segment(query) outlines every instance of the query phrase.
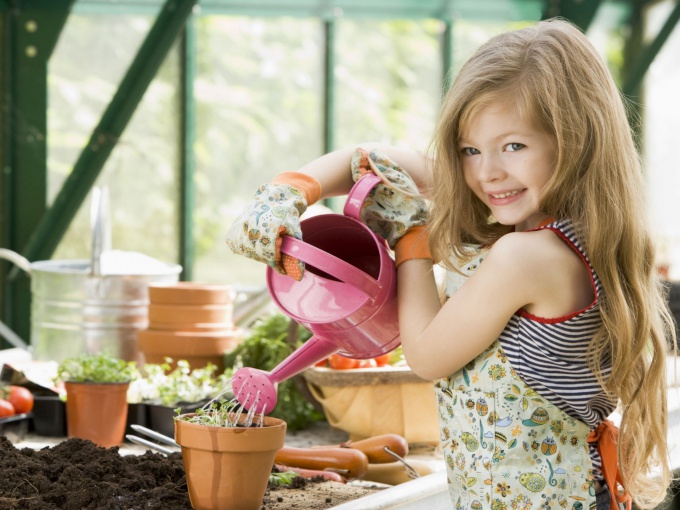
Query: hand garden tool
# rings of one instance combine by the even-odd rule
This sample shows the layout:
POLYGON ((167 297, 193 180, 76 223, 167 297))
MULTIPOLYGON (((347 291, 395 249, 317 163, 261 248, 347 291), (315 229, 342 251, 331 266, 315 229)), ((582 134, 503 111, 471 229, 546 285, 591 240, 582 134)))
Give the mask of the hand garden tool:
POLYGON ((137 436, 128 434, 126 438, 132 442, 150 448, 166 455, 179 452, 180 446, 171 438, 152 430, 137 424, 132 424, 131 428, 137 432, 145 435, 152 439, 169 446, 173 448, 169 448, 137 436))

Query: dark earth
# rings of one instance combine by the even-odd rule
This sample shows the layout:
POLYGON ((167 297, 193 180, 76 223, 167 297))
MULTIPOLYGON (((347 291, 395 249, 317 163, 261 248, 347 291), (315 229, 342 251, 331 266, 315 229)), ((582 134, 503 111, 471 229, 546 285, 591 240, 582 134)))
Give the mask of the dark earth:
MULTIPOLYGON (((0 437, 0 510, 86 510, 191 509, 181 454, 177 453, 166 455, 149 451, 141 455, 120 455, 117 447, 102 448, 87 440, 73 438, 40 450, 28 448, 17 449, 6 437, 0 437)), ((294 509, 298 510, 327 509, 378 490, 310 479, 296 479, 291 488, 269 486, 263 502, 262 510, 294 509)))

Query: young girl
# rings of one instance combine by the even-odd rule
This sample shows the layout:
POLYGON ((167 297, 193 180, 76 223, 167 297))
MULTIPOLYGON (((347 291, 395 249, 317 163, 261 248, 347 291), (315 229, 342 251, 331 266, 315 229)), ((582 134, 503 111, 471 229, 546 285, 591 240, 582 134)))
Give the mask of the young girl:
POLYGON ((405 358, 416 375, 433 380, 440 411, 441 437, 453 507, 471 509, 618 508, 617 502, 649 509, 663 500, 670 481, 666 435, 666 352, 675 342, 673 325, 655 269, 655 251, 645 215, 643 176, 620 94, 601 59, 586 37, 568 22, 553 20, 495 37, 480 48, 460 70, 444 100, 430 158, 393 148, 370 146, 331 153, 294 172, 287 172, 260 188, 254 202, 233 225, 228 242, 234 251, 266 262, 298 279, 303 276, 304 266, 277 253, 281 234, 300 236, 299 215, 319 197, 344 194, 363 173, 374 172, 384 181, 365 205, 362 220, 396 249, 400 331, 405 358), (433 273, 433 260, 447 268, 446 298, 442 304, 433 273), (622 416, 620 431, 607 418, 618 406, 622 416), (418 189, 430 197, 430 212, 418 189))

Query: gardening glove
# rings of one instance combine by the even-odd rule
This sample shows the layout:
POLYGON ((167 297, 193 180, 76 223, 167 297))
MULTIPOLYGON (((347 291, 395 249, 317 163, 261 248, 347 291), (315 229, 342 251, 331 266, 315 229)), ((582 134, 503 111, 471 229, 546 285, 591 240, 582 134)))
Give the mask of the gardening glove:
POLYGON ((406 260, 413 258, 431 258, 426 230, 429 210, 428 205, 412 178, 392 160, 376 151, 369 152, 359 147, 352 155, 351 167, 352 177, 355 182, 368 173, 374 173, 382 179, 383 183, 377 185, 369 194, 362 207, 361 220, 376 234, 384 238, 391 249, 395 250, 395 259, 397 266, 406 260))
POLYGON ((316 179, 306 174, 295 172, 285 172, 276 176, 271 183, 262 185, 256 193, 253 201, 244 209, 231 226, 227 239, 227 244, 233 252, 265 263, 281 274, 288 275, 299 281, 303 278, 304 263, 280 252, 282 235, 289 235, 302 240, 300 217, 308 207, 317 201, 321 195, 321 186, 316 179))

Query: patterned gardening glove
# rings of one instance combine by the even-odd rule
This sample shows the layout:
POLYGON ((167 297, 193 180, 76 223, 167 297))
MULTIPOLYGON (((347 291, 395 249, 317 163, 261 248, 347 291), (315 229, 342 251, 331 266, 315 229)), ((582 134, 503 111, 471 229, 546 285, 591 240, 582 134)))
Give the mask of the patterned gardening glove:
POLYGON ((233 252, 265 263, 280 273, 289 275, 298 281, 302 279, 305 264, 292 257, 280 253, 281 235, 289 235, 302 240, 300 217, 308 207, 318 200, 321 194, 321 188, 319 182, 311 176, 296 172, 285 172, 275 177, 272 183, 262 185, 256 193, 253 201, 244 209, 231 226, 227 239, 227 244, 233 252))
POLYGON ((373 173, 382 178, 384 184, 378 184, 371 192, 362 207, 361 219, 373 232, 385 239, 392 250, 396 245, 408 231, 418 226, 422 231, 428 219, 428 205, 410 176, 395 163, 385 156, 375 151, 368 152, 360 147, 352 155, 351 167, 352 177, 355 182, 367 173, 373 173))

